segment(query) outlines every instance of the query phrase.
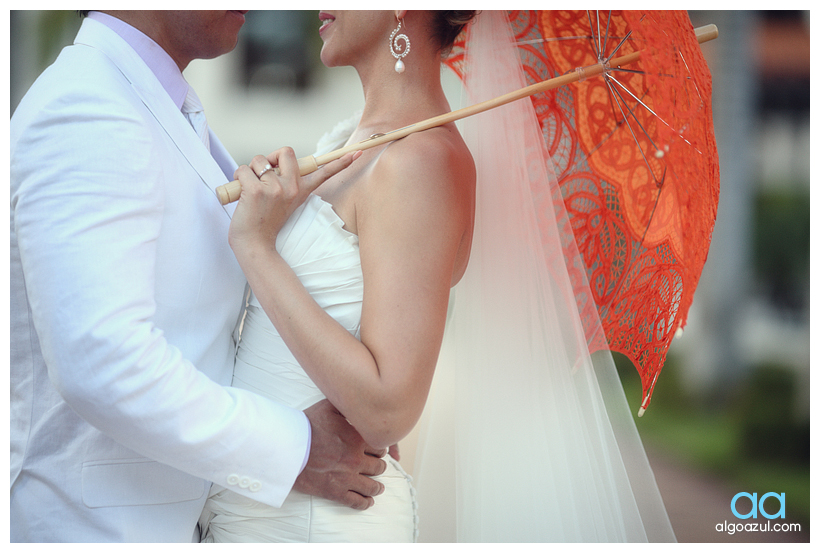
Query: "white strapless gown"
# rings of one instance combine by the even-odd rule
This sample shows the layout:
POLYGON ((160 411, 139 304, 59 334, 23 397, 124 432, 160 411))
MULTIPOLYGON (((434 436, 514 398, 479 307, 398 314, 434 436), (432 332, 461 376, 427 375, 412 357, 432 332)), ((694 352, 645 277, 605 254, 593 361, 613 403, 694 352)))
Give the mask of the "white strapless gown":
MULTIPOLYGON (((202 529, 203 542, 411 542, 417 537, 416 495, 409 478, 395 460, 387 456, 387 471, 377 479, 385 485, 385 492, 377 497, 374 506, 365 511, 357 511, 323 499, 292 491, 280 509, 265 505, 215 485, 206 504, 203 520, 209 520, 202 529)), ((316 195, 312 196, 294 213, 278 235, 277 248, 317 303, 352 334, 359 337, 363 283, 357 236, 345 230, 343 222, 329 204, 316 195)), ((325 397, 299 365, 258 302, 255 296, 251 294, 236 358, 233 386, 249 390, 301 411, 325 397)))

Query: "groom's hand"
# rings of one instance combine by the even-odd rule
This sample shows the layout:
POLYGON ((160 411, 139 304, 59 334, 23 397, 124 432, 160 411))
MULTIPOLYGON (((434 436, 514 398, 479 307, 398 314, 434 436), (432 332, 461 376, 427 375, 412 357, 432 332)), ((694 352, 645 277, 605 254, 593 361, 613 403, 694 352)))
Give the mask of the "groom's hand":
POLYGON ((380 458, 386 454, 386 450, 375 450, 369 447, 358 433, 328 400, 322 400, 304 411, 310 421, 312 433, 310 451, 307 464, 295 482, 294 489, 300 492, 325 498, 359 510, 367 509, 375 503, 373 497, 382 493, 385 489, 382 484, 368 477, 382 474, 386 468, 386 462, 380 458))

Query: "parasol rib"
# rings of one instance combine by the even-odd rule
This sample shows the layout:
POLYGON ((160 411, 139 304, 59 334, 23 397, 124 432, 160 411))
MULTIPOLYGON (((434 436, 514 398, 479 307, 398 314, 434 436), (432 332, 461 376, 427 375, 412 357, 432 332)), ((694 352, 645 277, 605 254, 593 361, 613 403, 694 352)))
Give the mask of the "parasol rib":
MULTIPOLYGON (((629 116, 624 111, 624 106, 628 107, 629 114, 632 115, 632 119, 638 124, 643 132, 657 150, 657 147, 654 142, 644 128, 633 114, 633 110, 629 108, 626 101, 620 93, 614 89, 611 83, 611 79, 607 79, 606 83, 614 97, 618 99, 616 103, 621 113, 623 120, 630 132, 638 147, 645 164, 650 171, 656 183, 659 187, 662 183, 655 175, 647 159, 644 151, 640 144, 629 120, 629 116)), ((643 103, 638 100, 639 103, 643 103)))

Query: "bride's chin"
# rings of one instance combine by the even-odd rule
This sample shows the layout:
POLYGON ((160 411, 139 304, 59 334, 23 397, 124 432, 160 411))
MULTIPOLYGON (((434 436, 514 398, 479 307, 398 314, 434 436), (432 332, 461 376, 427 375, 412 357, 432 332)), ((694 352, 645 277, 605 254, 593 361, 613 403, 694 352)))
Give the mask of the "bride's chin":
POLYGON ((320 60, 324 66, 329 68, 338 65, 334 61, 331 53, 326 51, 324 47, 320 53, 320 60))

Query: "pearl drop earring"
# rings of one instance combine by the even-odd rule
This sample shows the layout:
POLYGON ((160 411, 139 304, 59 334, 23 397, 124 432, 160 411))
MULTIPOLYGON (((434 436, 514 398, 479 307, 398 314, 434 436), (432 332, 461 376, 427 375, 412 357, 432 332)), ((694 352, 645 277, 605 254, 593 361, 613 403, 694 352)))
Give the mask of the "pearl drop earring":
POLYGON ((402 20, 399 20, 398 27, 390 34, 390 47, 391 53, 396 60, 394 68, 397 73, 403 73, 405 69, 405 65, 402 59, 410 52, 410 42, 408 37, 404 34, 398 34, 402 25, 402 20), (402 48, 398 41, 404 40, 404 47, 402 48))

